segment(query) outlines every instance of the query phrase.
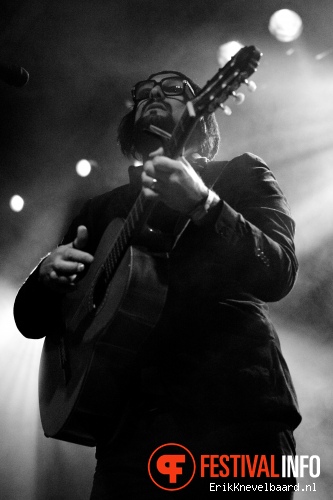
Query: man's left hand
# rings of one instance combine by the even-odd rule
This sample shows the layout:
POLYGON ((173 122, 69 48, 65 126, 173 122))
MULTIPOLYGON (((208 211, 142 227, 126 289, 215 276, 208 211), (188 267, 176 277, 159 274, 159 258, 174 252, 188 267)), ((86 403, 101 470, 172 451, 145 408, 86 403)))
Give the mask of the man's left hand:
POLYGON ((150 159, 144 163, 143 167, 142 180, 143 190, 146 197, 150 199, 158 199, 171 208, 184 214, 190 213, 199 203, 207 198, 208 192, 208 188, 200 177, 186 159, 182 157, 176 160, 163 156, 164 152, 162 147, 150 154, 150 159))

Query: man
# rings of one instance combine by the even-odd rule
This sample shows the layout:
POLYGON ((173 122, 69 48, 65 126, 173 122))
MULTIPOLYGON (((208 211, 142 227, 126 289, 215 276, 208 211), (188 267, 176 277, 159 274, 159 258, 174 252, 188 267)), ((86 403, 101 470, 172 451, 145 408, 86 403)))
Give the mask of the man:
MULTIPOLYGON (((289 293, 296 279, 297 265, 293 242, 294 226, 287 203, 274 177, 262 160, 248 153, 227 162, 212 162, 218 148, 219 137, 217 124, 213 114, 200 120, 189 140, 182 157, 174 159, 165 156, 161 141, 147 130, 151 124, 171 133, 185 110, 186 103, 198 93, 199 88, 183 74, 171 70, 154 74, 133 88, 134 107, 120 123, 119 141, 124 154, 143 158, 143 169, 130 167, 130 183, 89 201, 72 224, 62 244, 45 258, 19 291, 15 306, 15 316, 18 327, 26 337, 36 337, 45 335, 45 327, 53 336, 63 327, 60 311, 62 297, 75 288, 80 276, 89 266, 104 230, 114 217, 126 217, 141 189, 147 199, 157 202, 149 218, 149 225, 163 233, 176 234, 170 257, 168 292, 163 312, 152 333, 141 348, 122 417, 116 430, 102 425, 96 429, 97 464, 91 499, 156 499, 171 494, 153 483, 147 472, 148 459, 155 449, 167 443, 179 443, 192 452, 199 467, 191 484, 174 493, 180 498, 210 498, 209 484, 212 480, 205 467, 200 478, 200 455, 239 455, 275 457, 275 468, 271 475, 280 473, 281 455, 295 455, 295 447, 292 432, 301 421, 290 375, 280 349, 278 337, 268 316, 265 302, 279 300, 289 293), (37 326, 30 309, 38 302, 39 320, 37 326)), ((246 484, 287 484, 287 478, 270 477, 262 471, 259 477, 243 477, 234 469, 227 475, 219 474, 227 471, 218 463, 213 470, 224 485, 237 481, 246 484)), ((292 498, 292 491, 280 489, 281 498, 292 498)))

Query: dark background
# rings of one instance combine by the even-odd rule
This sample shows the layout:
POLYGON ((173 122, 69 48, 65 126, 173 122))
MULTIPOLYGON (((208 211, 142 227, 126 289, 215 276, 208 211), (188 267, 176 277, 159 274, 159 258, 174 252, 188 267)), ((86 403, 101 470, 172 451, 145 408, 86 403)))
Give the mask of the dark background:
POLYGON ((16 64, 27 69, 30 75, 29 83, 20 90, 0 81, 0 172, 0 221, 1 227, 0 258, 0 408, 0 498, 11 500, 85 499, 89 497, 94 461, 94 450, 44 438, 38 416, 37 379, 39 356, 42 343, 26 340, 17 332, 12 319, 12 304, 18 287, 39 259, 58 242, 72 214, 78 210, 83 199, 126 182, 128 161, 123 158, 116 143, 116 130, 120 119, 126 111, 132 85, 153 72, 172 69, 185 72, 201 86, 217 71, 217 47, 231 40, 260 47, 264 55, 255 79, 258 87, 256 94, 248 94, 244 104, 238 107, 231 102, 232 117, 217 114, 223 140, 218 159, 227 159, 247 151, 258 154, 268 162, 289 200, 297 226, 296 243, 301 268, 297 285, 286 299, 270 307, 281 336, 282 346, 294 379, 304 420, 297 432, 299 454, 320 455, 322 471, 319 478, 301 477, 301 485, 316 483, 317 493, 298 492, 296 498, 331 499, 333 452, 332 348, 333 206, 333 9, 330 0, 299 0, 282 2, 277 0, 207 0, 203 1, 101 0, 2 0, 0 8, 0 62, 16 64), (280 43, 268 31, 269 18, 278 8, 292 8, 302 16, 304 27, 301 37, 292 43, 280 43), (76 176, 75 163, 82 158, 93 159, 97 164, 89 178, 76 176), (9 198, 17 192, 26 200, 24 210, 18 213, 11 212, 9 198), (315 57, 327 51, 326 58, 315 57))

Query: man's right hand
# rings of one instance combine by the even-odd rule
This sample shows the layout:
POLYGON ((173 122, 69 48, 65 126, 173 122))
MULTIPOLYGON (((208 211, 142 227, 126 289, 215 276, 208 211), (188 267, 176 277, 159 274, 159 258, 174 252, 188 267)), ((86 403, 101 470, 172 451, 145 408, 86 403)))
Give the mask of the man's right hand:
POLYGON ((61 292, 67 292, 74 289, 77 276, 84 271, 86 267, 93 262, 93 256, 83 250, 88 241, 88 232, 86 226, 79 226, 77 229, 77 235, 74 241, 68 244, 59 246, 42 261, 39 271, 39 281, 54 291, 61 292))

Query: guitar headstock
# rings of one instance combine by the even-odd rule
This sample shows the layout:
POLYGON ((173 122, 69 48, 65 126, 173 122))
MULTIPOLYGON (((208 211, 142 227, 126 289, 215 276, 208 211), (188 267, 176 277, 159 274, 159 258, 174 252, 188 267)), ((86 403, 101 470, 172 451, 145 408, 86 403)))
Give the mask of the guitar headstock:
POLYGON ((248 85, 250 90, 254 90, 256 86, 251 86, 252 82, 248 82, 248 78, 256 71, 262 54, 255 46, 247 46, 239 50, 225 66, 218 71, 193 100, 187 102, 185 111, 171 134, 151 124, 147 132, 159 138, 163 143, 164 150, 165 154, 171 158, 177 158, 182 152, 187 140, 201 116, 210 114, 220 107, 227 113, 227 107, 224 108, 223 103, 232 95, 237 98, 236 90, 244 83, 248 85))
POLYGON ((209 80, 199 94, 191 101, 196 115, 200 115, 209 114, 215 111, 219 107, 223 107, 223 103, 232 95, 236 96, 235 92, 244 83, 248 85, 250 90, 254 90, 255 86, 247 79, 256 71, 262 54, 255 46, 247 46, 242 48, 232 57, 230 61, 217 72, 211 80, 209 80))

